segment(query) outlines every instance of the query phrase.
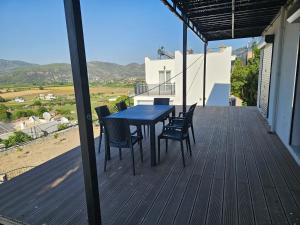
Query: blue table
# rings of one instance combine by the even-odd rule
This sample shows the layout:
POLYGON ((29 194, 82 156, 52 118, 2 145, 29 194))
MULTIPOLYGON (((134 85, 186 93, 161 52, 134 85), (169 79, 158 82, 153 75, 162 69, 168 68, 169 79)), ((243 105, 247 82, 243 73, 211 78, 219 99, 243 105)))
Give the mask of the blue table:
MULTIPOLYGON (((127 119, 131 125, 138 125, 136 126, 145 125, 149 125, 150 127, 150 139, 151 159, 151 166, 155 166, 156 164, 156 147, 155 138, 156 140, 155 131, 155 127, 156 123, 162 120, 168 115, 169 115, 171 112, 174 117, 175 115, 175 106, 165 105, 136 105, 138 106, 131 107, 125 110, 121 111, 117 113, 112 114, 107 118, 116 118, 127 119)), ((108 155, 110 155, 109 152, 108 155)))

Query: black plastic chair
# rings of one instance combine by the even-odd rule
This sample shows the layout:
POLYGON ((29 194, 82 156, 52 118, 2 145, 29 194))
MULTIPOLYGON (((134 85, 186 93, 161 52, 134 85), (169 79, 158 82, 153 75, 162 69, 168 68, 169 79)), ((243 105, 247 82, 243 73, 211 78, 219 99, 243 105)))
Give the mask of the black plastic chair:
POLYGON ((153 105, 169 105, 170 103, 170 98, 154 98, 153 105))
MULTIPOLYGON (((154 98, 153 103, 153 105, 169 105, 170 103, 170 98, 154 98)), ((162 120, 160 121, 163 122, 163 127, 165 124, 165 120, 169 118, 169 115, 167 116, 162 120)))
MULTIPOLYGON (((178 117, 170 117, 170 125, 180 127, 184 126, 183 125, 183 120, 186 115, 186 112, 180 112, 178 117)), ((191 119, 189 125, 188 123, 189 128, 191 128, 194 144, 195 142, 195 138, 193 124, 193 119, 194 111, 196 107, 197 103, 196 103, 192 105, 191 105, 188 111, 189 112, 191 112, 191 119)))
POLYGON ((101 146, 103 133, 104 133, 103 121, 103 117, 104 119, 105 117, 110 115, 111 114, 108 107, 105 104, 104 106, 100 106, 95 108, 96 113, 97 113, 100 129, 100 134, 99 141, 98 152, 100 153, 101 146))
POLYGON ((132 135, 130 131, 130 126, 128 120, 124 119, 114 118, 104 118, 103 121, 105 132, 105 140, 106 148, 105 154, 104 171, 106 171, 106 166, 108 158, 108 149, 110 152, 110 147, 115 147, 119 149, 119 153, 120 161, 122 158, 122 148, 127 148, 131 149, 132 164, 133 170, 133 175, 135 175, 135 170, 134 151, 133 146, 137 143, 139 143, 140 147, 140 155, 142 163, 143 161, 143 153, 142 142, 140 141, 140 137, 137 135, 132 135))
POLYGON ((179 141, 181 145, 181 150, 183 165, 185 168, 185 159, 183 145, 183 141, 186 141, 187 152, 188 150, 190 154, 190 156, 192 156, 191 145, 190 146, 189 134, 188 130, 190 121, 192 118, 192 113, 187 111, 186 115, 183 120, 183 126, 181 127, 173 126, 169 124, 163 127, 163 131, 162 132, 158 137, 158 163, 160 163, 160 140, 165 138, 166 142, 166 153, 168 150, 168 141, 169 139, 179 141))
POLYGON ((121 101, 117 103, 116 102, 116 106, 118 111, 122 111, 127 109, 127 105, 125 101, 121 101))
MULTIPOLYGON (((121 101, 117 103, 116 102, 116 107, 118 111, 119 112, 127 109, 128 107, 125 101, 121 101)), ((141 141, 143 138, 142 133, 141 126, 136 126, 137 128, 137 130, 132 133, 133 135, 136 131, 137 133, 140 138, 141 141)), ((145 127, 144 129, 144 134, 145 132, 145 127)))

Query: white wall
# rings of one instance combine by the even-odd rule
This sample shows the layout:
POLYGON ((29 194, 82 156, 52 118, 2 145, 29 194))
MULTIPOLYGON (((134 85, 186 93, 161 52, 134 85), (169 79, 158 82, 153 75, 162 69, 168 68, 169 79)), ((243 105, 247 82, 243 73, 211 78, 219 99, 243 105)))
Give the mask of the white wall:
MULTIPOLYGON (((232 48, 228 47, 219 52, 212 52, 207 54, 207 63, 206 86, 206 101, 207 105, 224 106, 229 106, 230 85, 231 63, 231 58, 232 48)), ((178 74, 181 74, 174 78, 171 82, 175 82, 175 88, 174 105, 182 105, 182 53, 179 51, 175 51, 175 59, 157 60, 152 60, 146 57, 145 60, 146 84, 159 84, 159 70, 171 70, 171 78, 178 74)), ((202 105, 203 91, 203 64, 204 54, 188 54, 187 59, 187 104, 190 105, 196 102, 200 105, 202 105)), ((141 97, 143 96, 138 96, 135 98, 137 103, 141 97)))
POLYGON ((269 109, 269 116, 267 119, 271 129, 275 131, 286 146, 299 162, 300 162, 299 158, 297 158, 295 153, 289 144, 289 140, 291 124, 292 111, 293 97, 296 74, 296 66, 300 25, 299 23, 293 24, 289 24, 286 20, 286 12, 282 9, 281 14, 265 34, 275 34, 275 37, 273 51, 273 57, 270 92, 269 109))

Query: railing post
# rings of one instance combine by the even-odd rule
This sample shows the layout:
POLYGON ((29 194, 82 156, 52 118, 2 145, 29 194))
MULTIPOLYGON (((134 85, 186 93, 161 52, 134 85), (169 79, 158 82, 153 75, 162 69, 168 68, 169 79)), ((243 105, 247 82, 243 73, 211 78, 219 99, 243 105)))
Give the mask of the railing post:
POLYGON ((80 139, 83 170, 84 178, 88 221, 89 225, 102 225, 101 219, 100 204, 98 186, 98 182, 96 161, 95 152, 93 131, 91 110, 88 78, 86 60, 82 25, 80 4, 80 0, 64 0, 65 13, 67 29, 69 44, 71 63, 74 86, 78 119, 80 139))

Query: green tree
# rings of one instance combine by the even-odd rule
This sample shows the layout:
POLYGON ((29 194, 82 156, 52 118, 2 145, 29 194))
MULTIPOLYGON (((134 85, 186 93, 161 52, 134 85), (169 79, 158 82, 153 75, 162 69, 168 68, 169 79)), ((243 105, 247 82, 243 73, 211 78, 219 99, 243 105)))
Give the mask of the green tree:
POLYGON ((244 65, 242 61, 240 59, 236 59, 233 69, 231 79, 231 90, 232 94, 242 99, 245 104, 248 105, 256 105, 257 97, 258 74, 259 74, 260 53, 256 43, 254 43, 252 47, 253 54, 253 58, 249 59, 247 65, 244 65))
POLYGON ((18 132, 14 132, 14 134, 8 137, 10 138, 7 139, 2 141, 2 144, 3 142, 6 148, 11 147, 15 145, 30 141, 31 140, 33 139, 28 135, 20 131, 16 131, 18 132))
POLYGON ((133 105, 133 99, 128 96, 124 95, 121 96, 116 99, 116 104, 118 102, 125 101, 125 102, 129 107, 129 105, 133 105))
POLYGON ((11 112, 8 111, 8 107, 4 106, 6 105, 0 104, 0 121, 7 121, 11 119, 11 112))

